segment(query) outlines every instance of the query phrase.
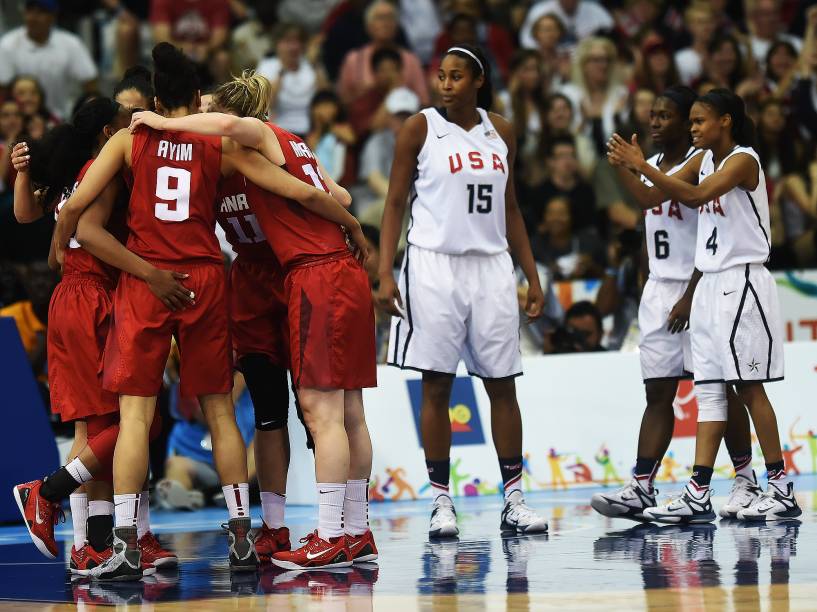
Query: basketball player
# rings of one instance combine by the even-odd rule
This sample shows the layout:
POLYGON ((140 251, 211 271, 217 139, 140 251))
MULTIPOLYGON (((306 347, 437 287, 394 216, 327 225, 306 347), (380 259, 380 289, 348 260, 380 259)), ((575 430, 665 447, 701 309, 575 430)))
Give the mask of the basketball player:
MULTIPOLYGON (((290 569, 315 569, 347 566, 351 563, 376 560, 378 553, 368 522, 368 485, 371 468, 372 450, 363 408, 361 388, 376 385, 374 318, 368 280, 364 268, 351 257, 340 228, 294 206, 292 202, 266 195, 247 181, 244 189, 271 248, 285 270, 293 380, 308 429, 314 439, 319 512, 318 530, 301 540, 306 545, 294 551, 283 551, 273 554, 273 564, 290 569)), ((315 156, 302 140, 277 126, 258 120, 268 106, 269 83, 262 76, 247 74, 214 98, 217 107, 244 117, 214 113, 178 118, 162 118, 148 112, 135 115, 132 123, 148 122, 155 127, 229 136, 241 144, 259 150, 268 159, 304 181, 328 189, 339 202, 350 204, 349 193, 329 180, 315 156)))
MULTIPOLYGON (((649 269, 649 277, 644 287, 639 310, 639 328, 641 332, 640 356, 647 401, 640 431, 633 479, 628 485, 613 493, 596 493, 591 500, 591 506, 605 516, 644 521, 643 510, 656 505, 653 485, 658 469, 671 441, 674 425, 673 403, 679 380, 692 377, 684 363, 691 361, 687 328, 692 297, 701 273, 694 270, 695 246, 699 213, 671 200, 661 202, 662 194, 644 177, 639 177, 618 165, 620 179, 644 209, 649 269)), ((646 161, 666 174, 674 175, 690 161, 699 162, 704 152, 690 145, 689 111, 696 98, 695 92, 685 86, 669 87, 654 103, 651 115, 652 141, 663 150, 646 161)), ((733 392, 729 392, 729 412, 725 440, 735 466, 736 478, 729 500, 720 511, 724 517, 732 517, 756 500, 760 491, 751 463, 751 444, 748 414, 733 392)))
MULTIPOLYGON (((63 278, 51 298, 47 343, 49 363, 49 387, 52 409, 65 422, 74 420, 78 434, 69 456, 70 462, 46 478, 14 487, 14 495, 35 544, 45 555, 54 558, 56 551, 53 516, 62 500, 70 495, 71 510, 75 542, 71 552, 70 567, 72 572, 85 573, 111 555, 108 540, 112 525, 111 467, 118 428, 118 402, 115 394, 104 391, 98 374, 110 319, 112 294, 119 274, 80 247, 76 240, 71 240, 63 265, 63 278)), ((48 132, 44 140, 21 147, 20 179, 16 182, 15 205, 18 209, 44 208, 34 198, 32 183, 46 190, 45 204, 62 195, 54 211, 55 216, 108 138, 129 121, 129 114, 121 112, 120 105, 106 98, 98 98, 83 105, 68 124, 61 125, 48 132)), ((121 187, 114 180, 88 212, 121 236, 125 216, 114 206, 121 187)), ((146 526, 139 543, 144 552, 143 565, 146 570, 177 563, 176 555, 162 548, 149 529, 149 516, 139 518, 146 526)), ((161 300, 168 291, 182 297, 188 293, 169 273, 157 271, 149 286, 161 300)))
POLYGON ((710 484, 714 463, 727 421, 726 385, 733 385, 742 401, 748 408, 762 449, 768 474, 768 489, 752 505, 737 512, 738 520, 783 520, 801 515, 782 456, 776 416, 762 384, 783 379, 783 337, 775 282, 764 265, 769 255, 769 212, 765 176, 753 145, 755 128, 746 114, 743 100, 727 89, 715 89, 697 100, 690 113, 693 146, 706 150, 699 163, 690 163, 670 177, 646 162, 638 146, 615 135, 609 144, 610 159, 646 176, 667 198, 699 210, 695 265, 703 274, 693 298, 690 323, 693 364, 699 412, 695 463, 692 477, 679 500, 643 511, 646 519, 669 523, 711 522, 715 517, 710 500, 710 484))
POLYGON ((525 504, 521 490, 522 464, 522 427, 514 380, 521 372, 517 294, 510 249, 522 267, 529 283, 526 311, 531 319, 541 315, 544 299, 524 224, 515 198, 513 175, 516 147, 512 126, 503 118, 487 111, 492 99, 489 69, 481 50, 461 45, 448 50, 442 59, 437 82, 444 107, 426 109, 408 119, 398 136, 381 231, 380 287, 376 297, 381 307, 393 315, 389 351, 389 365, 423 372, 421 427, 427 468, 434 495, 429 537, 457 537, 456 513, 449 492, 451 431, 449 415, 450 393, 459 360, 463 358, 470 374, 481 377, 491 403, 491 427, 504 485, 505 505, 501 515, 501 529, 522 533, 546 532, 547 522, 525 504), (411 194, 411 221, 399 288, 393 276, 393 262, 406 205, 411 194))
MULTIPOLYGON (((115 516, 114 555, 91 573, 98 579, 139 579, 142 575, 135 531, 141 486, 147 471, 147 428, 152 418, 172 335, 176 336, 181 353, 181 394, 198 396, 212 436, 214 455, 230 516, 228 526, 230 567, 234 570, 254 570, 259 562, 251 539, 245 447, 235 422, 231 397, 232 375, 223 266, 220 250, 214 233, 216 189, 220 176, 238 169, 259 184, 318 209, 328 209, 339 223, 352 217, 325 192, 296 180, 255 153, 242 150, 231 142, 189 134, 172 134, 145 129, 134 135, 122 130, 110 139, 63 210, 56 229, 55 244, 59 254, 88 204, 125 165, 133 170, 134 186, 128 212, 128 250, 112 241, 105 245, 109 252, 97 251, 96 256, 128 272, 121 276, 114 300, 114 318, 105 351, 104 387, 119 394, 121 424, 114 461, 115 516), (140 267, 133 264, 134 253, 165 267, 184 267, 190 277, 185 281, 196 304, 174 312, 147 294, 140 267)), ((196 111, 200 103, 195 66, 176 48, 164 42, 153 49, 157 109, 169 115, 185 115, 196 111)))

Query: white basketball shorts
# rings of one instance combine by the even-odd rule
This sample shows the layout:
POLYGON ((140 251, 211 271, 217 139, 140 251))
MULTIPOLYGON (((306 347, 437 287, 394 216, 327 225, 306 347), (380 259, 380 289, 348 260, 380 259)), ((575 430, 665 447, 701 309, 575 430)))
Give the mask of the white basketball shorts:
POLYGON ((648 279, 644 287, 638 313, 638 321, 641 338, 639 347, 642 376, 644 382, 667 380, 675 380, 693 377, 687 367, 691 367, 691 353, 689 331, 683 331, 672 335, 668 330, 668 318, 672 309, 684 294, 689 281, 661 280, 648 279))
POLYGON ((501 378, 520 375, 522 371, 520 345, 519 312, 515 274, 511 258, 507 252, 491 255, 450 255, 408 245, 398 285, 403 301, 404 318, 392 317, 388 363, 401 368, 452 374, 456 373, 459 360, 463 360, 470 374, 483 378, 501 378))
POLYGON ((715 273, 704 273, 696 289, 693 301, 690 326, 694 377, 696 384, 717 383, 765 382, 780 380, 784 377, 783 333, 777 288, 771 273, 762 264, 746 264, 715 273))

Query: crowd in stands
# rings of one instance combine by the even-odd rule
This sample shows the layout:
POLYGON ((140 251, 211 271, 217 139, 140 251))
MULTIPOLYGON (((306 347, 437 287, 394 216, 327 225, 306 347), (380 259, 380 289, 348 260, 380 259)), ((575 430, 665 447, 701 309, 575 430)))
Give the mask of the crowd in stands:
MULTIPOLYGON (((636 135, 646 154, 652 154, 650 111, 653 101, 668 86, 681 83, 703 93, 715 87, 728 87, 743 97, 758 128, 758 148, 766 174, 772 219, 770 268, 814 267, 817 262, 817 162, 814 145, 817 134, 817 0, 802 0, 378 0, 29 0, 0 3, 0 314, 16 317, 36 374, 46 381, 44 346, 48 297, 58 279, 45 265, 54 220, 49 216, 32 224, 17 224, 12 210, 14 171, 8 159, 14 142, 36 139, 92 96, 108 94, 127 69, 139 63, 149 67, 149 50, 158 41, 171 41, 198 62, 205 94, 245 68, 254 68, 273 83, 269 119, 304 137, 332 176, 354 194, 353 211, 363 222, 375 253, 397 131, 408 116, 437 101, 436 82, 440 56, 453 44, 476 44, 485 50, 496 89, 493 110, 512 121, 518 141, 516 190, 543 279, 549 282, 602 278, 597 302, 576 304, 565 325, 563 309, 553 295, 545 318, 527 331, 525 346, 531 352, 617 348, 627 334, 638 298, 642 213, 619 183, 604 154, 611 134, 636 135), (614 314, 614 327, 602 343, 600 317, 614 314)), ((388 336, 388 317, 378 312, 378 339, 383 357, 388 336)), ((369 275, 376 282, 376 261, 369 275)))

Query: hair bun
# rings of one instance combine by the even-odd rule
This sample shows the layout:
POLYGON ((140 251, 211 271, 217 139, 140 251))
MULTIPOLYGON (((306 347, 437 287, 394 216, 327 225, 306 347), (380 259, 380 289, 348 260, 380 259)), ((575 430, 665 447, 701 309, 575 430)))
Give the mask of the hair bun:
POLYGON ((186 71, 188 68, 188 60, 181 51, 171 44, 166 42, 163 42, 156 45, 152 51, 152 55, 156 71, 168 74, 180 71, 186 71))
POLYGON ((136 65, 127 69, 123 76, 123 80, 134 79, 140 79, 144 80, 149 83, 150 83, 152 75, 150 71, 145 67, 140 65, 136 65))

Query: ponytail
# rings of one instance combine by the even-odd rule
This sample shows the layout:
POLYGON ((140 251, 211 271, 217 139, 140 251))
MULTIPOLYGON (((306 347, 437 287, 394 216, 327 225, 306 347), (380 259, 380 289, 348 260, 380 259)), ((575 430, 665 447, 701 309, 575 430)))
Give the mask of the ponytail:
POLYGON ((722 88, 716 88, 698 98, 697 102, 704 104, 711 108, 721 116, 729 114, 732 120, 731 131, 732 138, 739 146, 754 147, 756 142, 756 130, 753 120, 747 115, 743 99, 728 89, 722 88))
POLYGON ((252 70, 244 70, 241 75, 222 85, 215 92, 213 98, 215 105, 221 109, 227 110, 235 113, 242 117, 254 117, 263 121, 267 119, 267 115, 271 100, 272 88, 268 79, 252 70))
POLYGON ((483 85, 477 90, 477 107, 489 111, 493 105, 493 84, 491 78, 491 71, 490 66, 482 50, 478 47, 470 45, 462 44, 451 48, 444 54, 443 58, 448 55, 455 55, 467 61, 471 70, 472 75, 475 79, 481 75, 483 76, 483 85))

